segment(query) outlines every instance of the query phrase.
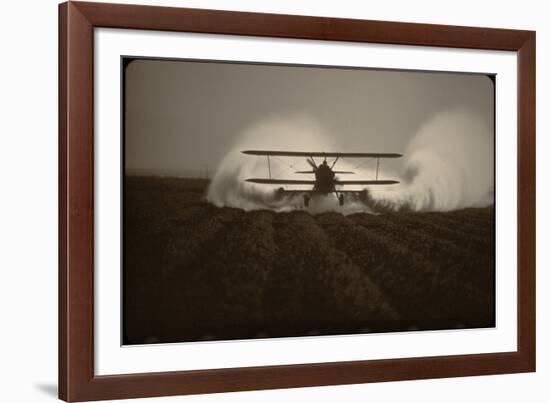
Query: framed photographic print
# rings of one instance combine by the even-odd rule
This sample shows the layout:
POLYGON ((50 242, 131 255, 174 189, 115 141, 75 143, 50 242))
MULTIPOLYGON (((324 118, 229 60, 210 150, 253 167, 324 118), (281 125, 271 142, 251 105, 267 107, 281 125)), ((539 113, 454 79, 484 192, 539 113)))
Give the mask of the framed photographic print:
POLYGON ((142 6, 68 2, 60 5, 59 122, 60 131, 59 398, 78 401, 524 372, 535 371, 535 32, 526 31, 142 6))

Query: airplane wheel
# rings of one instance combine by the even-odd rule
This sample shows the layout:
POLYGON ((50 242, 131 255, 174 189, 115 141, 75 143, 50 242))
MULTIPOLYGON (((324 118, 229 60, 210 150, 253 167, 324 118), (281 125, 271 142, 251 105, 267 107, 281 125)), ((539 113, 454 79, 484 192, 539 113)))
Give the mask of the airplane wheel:
POLYGON ((304 200, 304 206, 307 207, 309 206, 310 197, 307 195, 305 195, 303 196, 304 200))
POLYGON ((340 207, 341 206, 345 205, 344 204, 344 196, 345 195, 341 194, 338 197, 340 207))

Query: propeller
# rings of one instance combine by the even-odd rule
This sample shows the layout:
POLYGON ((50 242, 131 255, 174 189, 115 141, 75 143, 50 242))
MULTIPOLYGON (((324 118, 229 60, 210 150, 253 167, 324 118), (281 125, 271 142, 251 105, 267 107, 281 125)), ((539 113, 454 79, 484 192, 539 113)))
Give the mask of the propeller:
POLYGON ((317 166, 314 161, 313 158, 309 157, 311 158, 306 159, 306 160, 311 167, 312 167, 314 171, 316 171, 318 167, 317 166))

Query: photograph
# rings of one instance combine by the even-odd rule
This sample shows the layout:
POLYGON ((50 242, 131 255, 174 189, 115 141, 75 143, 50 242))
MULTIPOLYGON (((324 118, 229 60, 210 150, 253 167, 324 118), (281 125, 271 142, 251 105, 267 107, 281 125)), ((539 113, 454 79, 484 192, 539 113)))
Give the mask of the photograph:
POLYGON ((123 269, 122 340, 123 345, 186 342, 483 328, 495 327, 495 76, 481 74, 360 68, 341 66, 286 65, 187 59, 122 58, 123 90, 122 265, 123 269))

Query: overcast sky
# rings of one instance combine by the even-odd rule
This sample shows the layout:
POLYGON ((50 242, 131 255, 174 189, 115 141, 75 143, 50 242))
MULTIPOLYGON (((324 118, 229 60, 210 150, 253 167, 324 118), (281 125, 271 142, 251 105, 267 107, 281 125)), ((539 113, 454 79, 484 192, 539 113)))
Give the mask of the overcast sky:
POLYGON ((402 152, 418 128, 437 112, 465 106, 480 116, 493 128, 494 93, 492 81, 484 75, 324 68, 158 60, 134 60, 126 68, 125 134, 126 170, 153 173, 183 173, 187 170, 214 170, 229 149, 233 147, 240 135, 252 126, 275 116, 281 119, 298 114, 311 118, 330 134, 338 137, 339 151, 402 152))

